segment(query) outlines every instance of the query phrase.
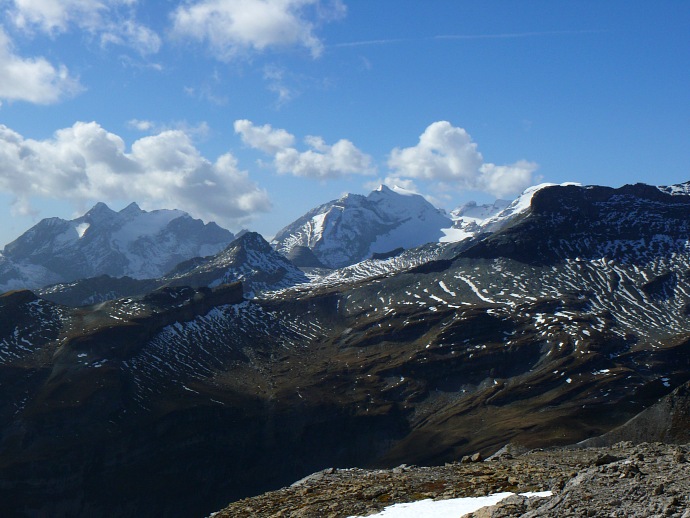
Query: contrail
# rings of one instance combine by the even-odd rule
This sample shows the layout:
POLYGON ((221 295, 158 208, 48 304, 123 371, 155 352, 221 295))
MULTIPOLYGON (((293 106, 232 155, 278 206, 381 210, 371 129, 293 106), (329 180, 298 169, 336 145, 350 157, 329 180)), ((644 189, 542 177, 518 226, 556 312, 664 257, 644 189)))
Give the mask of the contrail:
POLYGON ((367 40, 337 43, 330 46, 334 47, 351 47, 394 44, 423 41, 446 40, 470 40, 493 39, 511 39, 552 36, 576 35, 602 33, 606 31, 594 30, 567 30, 563 31, 553 31, 531 32, 488 34, 475 34, 439 35, 423 38, 404 38, 367 40))

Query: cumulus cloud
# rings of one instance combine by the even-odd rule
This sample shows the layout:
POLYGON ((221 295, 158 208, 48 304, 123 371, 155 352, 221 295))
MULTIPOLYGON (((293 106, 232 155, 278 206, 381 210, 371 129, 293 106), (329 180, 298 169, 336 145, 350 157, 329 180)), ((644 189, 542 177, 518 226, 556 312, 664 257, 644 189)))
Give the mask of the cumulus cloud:
POLYGON ((136 21, 134 11, 137 0, 13 0, 13 8, 9 10, 9 17, 15 26, 26 31, 40 31, 54 36, 66 32, 73 26, 99 36, 102 45, 114 44, 133 48, 143 55, 155 54, 160 50, 161 39, 154 31, 136 21))
POLYGON ((54 198, 58 196, 78 204, 88 201, 136 200, 151 208, 164 206, 183 209, 198 217, 232 226, 239 224, 257 212, 270 210, 270 203, 267 193, 256 185, 245 172, 239 169, 235 158, 228 152, 213 162, 203 157, 193 144, 189 136, 181 130, 170 130, 136 140, 128 153, 123 139, 94 123, 77 122, 71 127, 59 130, 49 139, 39 141, 25 138, 8 127, 0 125, 0 190, 13 194, 16 199, 15 210, 26 213, 31 210, 29 200, 34 197, 54 198))
POLYGON ((251 147, 273 156, 273 163, 278 173, 304 177, 324 179, 336 178, 352 174, 372 174, 374 170, 371 157, 361 151, 349 140, 342 139, 330 146, 319 136, 306 136, 305 142, 309 149, 301 152, 294 147, 295 137, 283 129, 274 129, 271 125, 255 126, 250 120, 237 120, 234 124, 235 132, 240 134, 243 142, 251 147))
POLYGON ((0 99, 26 101, 39 104, 51 104, 80 91, 81 87, 78 80, 70 75, 68 69, 63 66, 55 66, 43 57, 24 58, 15 53, 11 42, 4 31, 0 27, 0 99))
POLYGON ((269 124, 261 126, 257 126, 248 120, 244 119, 234 121, 234 129, 236 133, 240 134, 243 142, 254 149, 258 149, 267 154, 278 154, 281 150, 293 146, 295 141, 295 137, 283 129, 275 129, 269 124))
POLYGON ((263 51, 270 48, 301 47, 307 48, 313 57, 317 57, 323 52, 323 44, 314 33, 315 23, 332 21, 343 16, 346 9, 340 0, 334 0, 327 4, 319 0, 196 0, 187 5, 180 6, 173 12, 173 34, 206 43, 217 58, 223 60, 230 60, 241 54, 252 51, 263 51))
POLYGON ((537 168, 537 164, 522 160, 510 165, 497 165, 485 162, 482 155, 468 133, 463 128, 455 127, 445 120, 430 124, 420 137, 416 146, 401 149, 397 147, 391 151, 387 165, 393 170, 391 177, 437 181, 454 189, 483 191, 499 197, 519 193, 534 182, 533 175, 537 168))

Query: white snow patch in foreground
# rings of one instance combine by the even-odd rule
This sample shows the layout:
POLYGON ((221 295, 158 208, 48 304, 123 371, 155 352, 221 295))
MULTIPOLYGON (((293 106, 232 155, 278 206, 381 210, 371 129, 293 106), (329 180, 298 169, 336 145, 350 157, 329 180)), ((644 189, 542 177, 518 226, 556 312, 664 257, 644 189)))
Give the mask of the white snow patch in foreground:
MULTIPOLYGON (((401 503, 386 507, 383 511, 367 518, 456 518, 475 511, 483 507, 493 505, 510 496, 515 494, 511 492, 504 492, 482 497, 473 497, 438 500, 427 499, 409 503, 401 503)), ((548 497, 553 495, 551 491, 522 493, 520 494, 528 497, 548 497)), ((348 518, 364 518, 352 516, 348 518)))

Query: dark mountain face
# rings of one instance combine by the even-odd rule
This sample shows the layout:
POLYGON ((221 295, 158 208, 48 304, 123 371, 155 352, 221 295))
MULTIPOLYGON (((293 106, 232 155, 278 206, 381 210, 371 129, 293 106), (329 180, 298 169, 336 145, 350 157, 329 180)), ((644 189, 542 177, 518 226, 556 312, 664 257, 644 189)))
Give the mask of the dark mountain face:
POLYGON ((506 257, 533 264, 556 264, 567 259, 607 259, 630 263, 641 264, 675 253, 687 253, 688 236, 690 232, 690 197, 679 191, 675 195, 652 186, 637 184, 614 189, 606 187, 556 186, 543 188, 533 195, 529 217, 518 218, 509 228, 495 234, 465 253, 465 257, 478 257, 489 258, 506 257))
MULTIPOLYGON (((444 463, 475 452, 493 453, 508 442, 526 448, 573 443, 611 431, 671 393, 671 402, 685 401, 682 389, 690 380, 690 259, 675 228, 687 199, 634 186, 623 190, 551 187, 535 193, 533 207, 510 226, 449 258, 398 271, 376 269, 289 288, 264 298, 244 300, 239 285, 206 288, 170 287, 148 294, 71 310, 20 291, 0 298, 0 501, 8 513, 43 513, 51 515, 203 516, 238 498, 290 483, 305 475, 330 466, 392 467, 404 463, 444 463), (614 239, 647 244, 654 235, 669 235, 669 247, 617 249, 614 239), (579 210, 594 229, 588 237, 575 215, 579 210), (634 214, 604 210, 627 205, 634 214), (514 249, 504 248, 508 235, 517 239, 514 249), (539 260, 524 259, 531 246, 539 260)), ((266 245, 250 234, 242 247, 226 249, 227 256, 239 257, 266 245)), ((181 267, 176 275, 214 271, 214 258, 181 267)), ((402 264, 397 257, 371 264, 402 264)))

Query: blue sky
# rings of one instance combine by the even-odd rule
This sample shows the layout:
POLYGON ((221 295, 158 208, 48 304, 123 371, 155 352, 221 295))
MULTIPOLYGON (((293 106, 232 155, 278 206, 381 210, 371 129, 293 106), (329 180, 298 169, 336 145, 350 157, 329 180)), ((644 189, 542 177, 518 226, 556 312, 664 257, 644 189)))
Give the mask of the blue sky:
POLYGON ((685 2, 589 1, 341 0, 0 0, 0 218, 0 247, 46 216, 75 217, 100 200, 118 210, 134 200, 146 209, 179 208, 237 231, 245 226, 269 236, 311 208, 348 192, 366 193, 381 182, 400 185, 424 194, 438 206, 451 209, 466 201, 511 198, 534 182, 575 182, 616 186, 637 182, 668 184, 690 180, 690 3, 685 2))

